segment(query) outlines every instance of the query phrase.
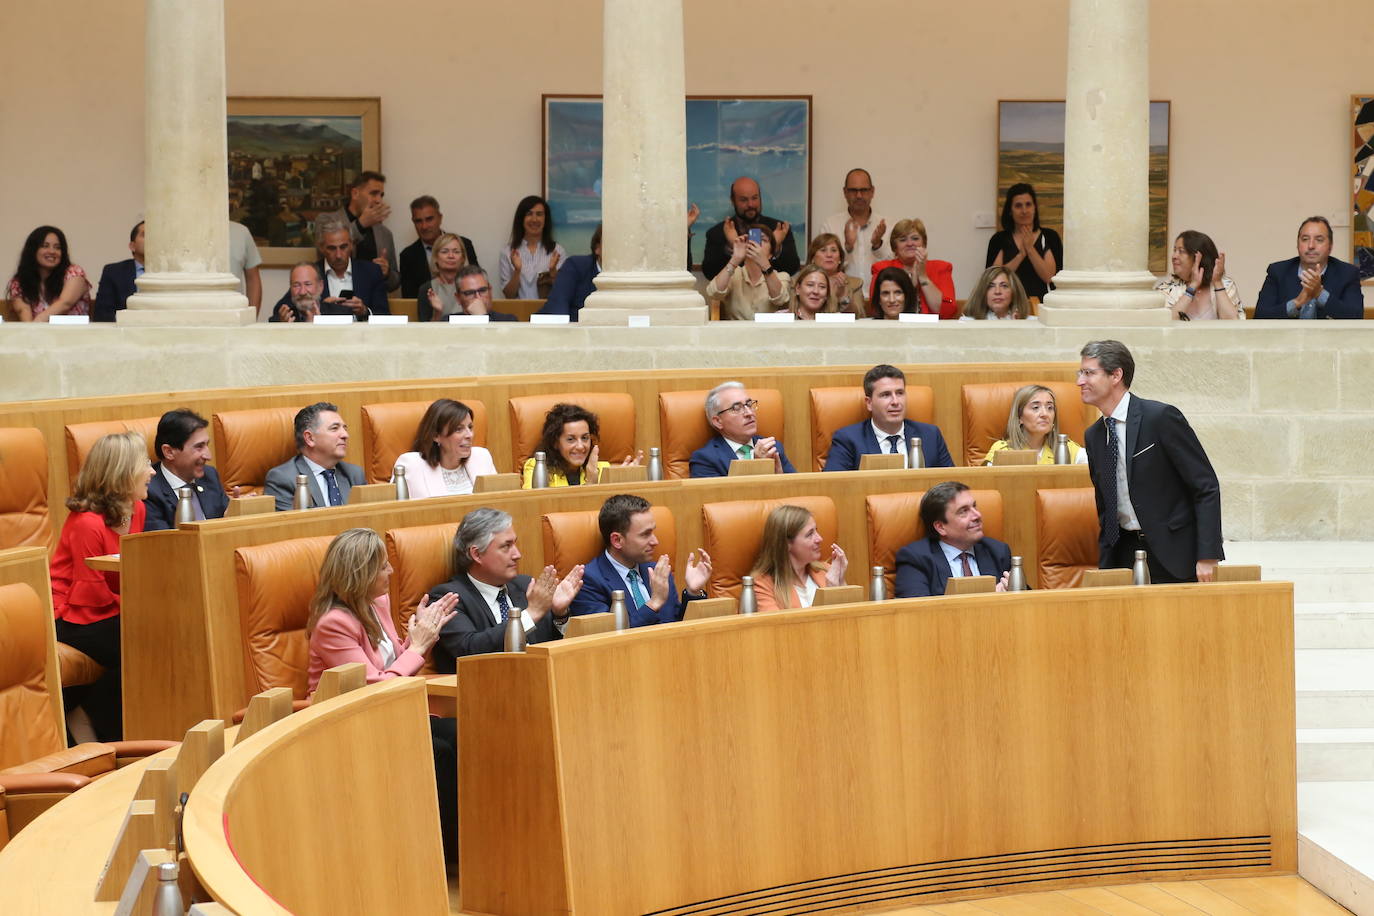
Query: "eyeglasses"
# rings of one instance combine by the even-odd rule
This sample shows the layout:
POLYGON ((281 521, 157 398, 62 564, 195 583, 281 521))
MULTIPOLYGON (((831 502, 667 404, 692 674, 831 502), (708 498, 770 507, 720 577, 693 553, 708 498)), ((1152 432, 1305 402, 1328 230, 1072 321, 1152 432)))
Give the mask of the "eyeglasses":
POLYGON ((760 403, 754 399, 747 399, 725 408, 717 412, 716 416, 720 416, 726 413, 730 413, 738 415, 748 412, 754 412, 760 403))
POLYGON ((469 290, 460 290, 458 294, 465 298, 472 298, 478 296, 483 296, 491 293, 492 289, 489 285, 469 290))
POLYGON ((1091 378, 1100 374, 1105 374, 1105 370, 1093 368, 1089 368, 1085 369, 1081 368, 1076 372, 1077 377, 1082 378, 1091 378))

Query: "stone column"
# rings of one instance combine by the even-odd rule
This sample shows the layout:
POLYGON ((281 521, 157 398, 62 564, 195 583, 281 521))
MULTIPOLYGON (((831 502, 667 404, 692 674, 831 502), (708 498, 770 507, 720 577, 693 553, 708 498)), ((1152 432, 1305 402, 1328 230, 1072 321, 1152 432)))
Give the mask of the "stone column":
POLYGON ((1148 268, 1149 170, 1149 0, 1070 0, 1066 113, 1064 202, 1065 262, 1041 308, 1041 320, 1048 325, 1110 326, 1167 324, 1170 317, 1148 268))
POLYGON ((138 292, 129 298, 127 309, 116 314, 120 323, 138 325, 245 325, 256 319, 228 268, 228 210, 224 22, 223 0, 146 0, 146 39, 145 220, 147 272, 137 281, 138 292))
POLYGON ((630 314, 649 315, 653 324, 698 324, 707 321, 706 305, 687 269, 685 92, 682 0, 604 0, 603 88, 603 217, 602 272, 595 278, 596 292, 590 295, 578 317, 582 324, 625 325, 630 314))

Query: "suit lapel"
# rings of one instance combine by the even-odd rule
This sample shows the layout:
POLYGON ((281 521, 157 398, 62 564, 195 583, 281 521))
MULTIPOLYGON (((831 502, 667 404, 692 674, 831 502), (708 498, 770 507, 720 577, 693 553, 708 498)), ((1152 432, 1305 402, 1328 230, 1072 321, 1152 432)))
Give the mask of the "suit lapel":
POLYGON ((880 454, 883 450, 875 434, 871 420, 861 422, 861 440, 863 443, 863 449, 862 454, 880 454))
POLYGON ((932 566, 939 580, 940 589, 938 594, 944 594, 949 579, 953 577, 953 571, 945 554, 940 541, 927 539, 927 543, 932 557, 932 566))
POLYGON ((473 612, 469 615, 472 619, 474 624, 484 628, 495 626, 498 622, 495 617, 495 613, 482 594, 471 581, 465 573, 459 573, 454 581, 462 603, 466 607, 470 607, 473 612))
MULTIPOLYGON (((312 507, 327 507, 328 503, 319 489, 318 480, 303 457, 298 454, 294 461, 294 465, 297 474, 306 474, 308 481, 308 486, 312 501, 312 507)), ((295 481, 292 481, 293 491, 295 481)))
POLYGON ((1139 399, 1132 396, 1128 409, 1127 424, 1127 434, 1121 448, 1125 450, 1128 483, 1130 482, 1134 466, 1133 456, 1139 449, 1140 430, 1142 422, 1142 405, 1139 399))

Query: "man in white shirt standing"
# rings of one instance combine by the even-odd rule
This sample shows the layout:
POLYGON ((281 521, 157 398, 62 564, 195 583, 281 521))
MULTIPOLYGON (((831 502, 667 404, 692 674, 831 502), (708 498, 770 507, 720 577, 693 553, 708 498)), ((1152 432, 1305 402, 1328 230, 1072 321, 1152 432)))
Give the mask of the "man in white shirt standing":
POLYGON ((875 190, 870 174, 863 168, 854 168, 847 173, 843 187, 848 210, 829 217, 819 225, 816 235, 831 233, 839 238, 844 246, 847 275, 858 279, 867 287, 871 280, 871 264, 893 258, 885 237, 888 226, 887 221, 873 211, 872 206, 875 190))

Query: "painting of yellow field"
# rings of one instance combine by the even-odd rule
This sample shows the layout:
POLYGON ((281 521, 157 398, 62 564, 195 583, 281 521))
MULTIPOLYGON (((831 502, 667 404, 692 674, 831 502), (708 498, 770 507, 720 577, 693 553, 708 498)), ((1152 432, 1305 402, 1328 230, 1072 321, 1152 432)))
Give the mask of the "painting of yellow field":
MULTIPOLYGON (((1067 250, 1074 242, 1063 230, 1064 102, 1051 100, 999 101, 999 138, 996 212, 1000 213, 1005 190, 1017 182, 1028 182, 1036 189, 1041 225, 1055 229, 1063 238, 1067 250)), ((1169 101, 1152 101, 1150 105, 1149 156, 1149 269, 1159 275, 1167 272, 1167 251, 1169 175, 1169 125, 1170 105, 1169 101)))

